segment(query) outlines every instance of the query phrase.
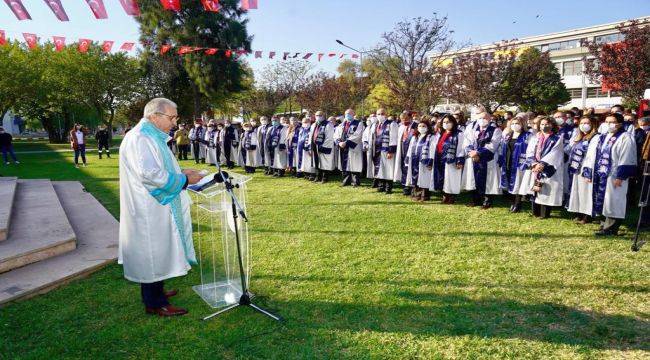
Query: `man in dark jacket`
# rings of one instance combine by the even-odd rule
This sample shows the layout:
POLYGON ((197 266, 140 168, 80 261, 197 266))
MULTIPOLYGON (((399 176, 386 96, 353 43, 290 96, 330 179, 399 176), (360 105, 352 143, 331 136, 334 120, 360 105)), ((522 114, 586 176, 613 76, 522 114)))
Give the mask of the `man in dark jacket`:
POLYGON ((107 158, 110 158, 110 133, 106 126, 102 124, 98 130, 95 135, 95 139, 97 140, 98 148, 99 159, 102 159, 102 155, 104 150, 105 150, 107 158))
POLYGON ((12 135, 4 131, 4 128, 0 127, 0 150, 2 153, 3 160, 6 165, 10 164, 8 157, 8 153, 11 156, 15 164, 19 164, 19 161, 17 159, 13 150, 12 140, 12 135))

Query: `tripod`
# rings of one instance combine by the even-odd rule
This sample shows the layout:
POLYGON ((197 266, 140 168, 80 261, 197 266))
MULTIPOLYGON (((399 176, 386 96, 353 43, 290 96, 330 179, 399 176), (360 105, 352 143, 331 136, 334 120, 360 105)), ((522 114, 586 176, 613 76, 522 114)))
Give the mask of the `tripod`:
POLYGON ((239 185, 233 185, 231 179, 223 172, 218 160, 216 164, 218 170, 224 181, 225 188, 231 199, 231 211, 233 219, 235 236, 237 251, 237 256, 242 290, 242 294, 239 300, 239 302, 226 307, 210 315, 206 316, 203 320, 207 320, 240 306, 248 306, 265 315, 277 321, 282 321, 283 319, 277 315, 252 303, 247 281, 246 280, 243 263, 240 237, 237 220, 240 215, 244 221, 248 222, 246 215, 237 198, 233 190, 234 187, 239 187, 239 185))
POLYGON ((641 247, 645 244, 645 240, 639 239, 641 231, 643 217, 647 207, 650 201, 650 184, 648 184, 649 179, 650 175, 650 161, 646 161, 644 166, 643 175, 642 173, 643 178, 640 195, 639 204, 640 211, 632 246, 631 245, 631 250, 635 252, 640 250, 641 247))

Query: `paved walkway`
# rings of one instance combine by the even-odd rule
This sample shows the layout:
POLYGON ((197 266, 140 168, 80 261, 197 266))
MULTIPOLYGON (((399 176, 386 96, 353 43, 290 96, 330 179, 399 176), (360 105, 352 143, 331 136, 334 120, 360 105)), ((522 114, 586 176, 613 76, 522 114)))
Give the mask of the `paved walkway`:
MULTIPOLYGON (((70 152, 74 152, 74 150, 70 149, 52 149, 50 150, 44 150, 24 151, 15 151, 15 154, 35 154, 42 153, 59 152, 63 153, 70 152)), ((95 148, 88 148, 87 147, 86 152, 93 152, 98 150, 95 148)), ((118 147, 111 147, 110 150, 117 150, 120 148, 118 147)))

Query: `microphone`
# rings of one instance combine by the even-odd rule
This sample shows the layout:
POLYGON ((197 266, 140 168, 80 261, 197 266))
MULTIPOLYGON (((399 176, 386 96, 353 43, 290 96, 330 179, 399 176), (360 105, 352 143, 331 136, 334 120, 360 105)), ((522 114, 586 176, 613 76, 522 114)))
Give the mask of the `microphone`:
POLYGON ((227 179, 229 178, 228 172, 223 171, 223 177, 221 173, 216 173, 213 177, 213 178, 206 182, 205 183, 203 179, 198 183, 190 186, 188 186, 188 188, 197 192, 200 192, 209 187, 213 185, 218 183, 222 183, 227 179))

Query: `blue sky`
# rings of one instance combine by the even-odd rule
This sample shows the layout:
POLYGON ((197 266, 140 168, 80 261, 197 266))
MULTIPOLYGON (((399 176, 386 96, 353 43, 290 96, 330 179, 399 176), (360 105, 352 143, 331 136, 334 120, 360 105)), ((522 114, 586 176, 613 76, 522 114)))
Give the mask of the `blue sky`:
MULTIPOLYGON (((539 2, 500 0, 482 1, 448 0, 259 0, 260 9, 249 12, 249 33, 254 35, 253 50, 284 52, 349 52, 335 43, 335 39, 340 39, 354 47, 368 49, 378 43, 382 33, 390 30, 398 20, 420 16, 430 16, 435 12, 448 17, 450 28, 455 31, 454 36, 458 42, 470 41, 474 44, 488 43, 500 40, 541 34, 618 21, 650 14, 639 12, 648 9, 649 0, 573 0, 548 0, 539 2)), ((0 2, 0 29, 6 31, 8 37, 22 39, 21 32, 34 32, 42 38, 50 38, 54 35, 67 37, 69 43, 81 38, 88 38, 99 41, 106 40, 116 40, 116 48, 122 41, 138 40, 138 27, 133 18, 125 14, 117 0, 104 0, 109 16, 108 20, 96 20, 84 0, 61 0, 69 16, 70 22, 59 22, 42 0, 22 0, 34 20, 18 21, 4 2, 0 2)), ((323 59, 321 63, 313 61, 318 70, 335 71, 339 59, 323 59)), ((250 63, 256 71, 268 64, 269 60, 251 59, 250 63)))

